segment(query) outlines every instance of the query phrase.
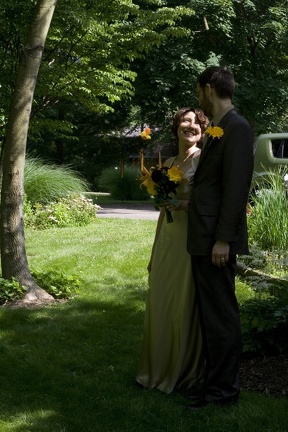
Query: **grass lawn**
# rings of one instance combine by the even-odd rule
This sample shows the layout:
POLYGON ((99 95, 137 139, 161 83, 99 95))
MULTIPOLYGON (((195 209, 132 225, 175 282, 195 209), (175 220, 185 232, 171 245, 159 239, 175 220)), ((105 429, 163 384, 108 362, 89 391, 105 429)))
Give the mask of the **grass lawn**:
POLYGON ((218 432, 288 432, 288 400, 242 392, 239 407, 225 408, 208 407, 197 413, 186 411, 187 402, 180 394, 166 395, 158 391, 145 391, 134 386, 134 377, 136 372, 141 342, 147 283, 146 268, 155 231, 156 221, 148 221, 117 219, 98 219, 96 223, 82 228, 51 229, 43 231, 27 230, 26 235, 26 244, 28 259, 31 267, 45 270, 53 268, 78 275, 84 283, 78 296, 66 303, 42 308, 20 309, 0 308, 0 432, 7 432, 218 432))

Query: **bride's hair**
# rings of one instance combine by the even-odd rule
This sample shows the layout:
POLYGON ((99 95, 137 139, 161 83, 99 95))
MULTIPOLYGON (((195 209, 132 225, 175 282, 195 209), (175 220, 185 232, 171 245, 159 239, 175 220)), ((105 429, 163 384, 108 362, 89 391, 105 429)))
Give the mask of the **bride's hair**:
POLYGON ((177 111, 174 116, 171 129, 176 138, 178 139, 178 135, 177 134, 179 125, 183 118, 187 112, 194 112, 196 116, 196 118, 201 128, 202 134, 203 135, 206 128, 209 122, 209 120, 204 114, 202 110, 198 108, 183 107, 178 110, 177 111))

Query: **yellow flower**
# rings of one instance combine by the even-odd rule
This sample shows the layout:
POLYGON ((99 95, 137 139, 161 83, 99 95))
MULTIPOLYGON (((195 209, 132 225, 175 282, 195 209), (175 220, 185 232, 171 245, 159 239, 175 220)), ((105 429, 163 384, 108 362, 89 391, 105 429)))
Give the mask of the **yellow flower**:
POLYGON ((181 181, 183 174, 183 172, 176 166, 172 166, 168 171, 167 173, 170 180, 175 182, 178 183, 181 181))
POLYGON ((156 188, 156 185, 150 177, 149 179, 147 179, 142 183, 147 189, 148 194, 152 195, 153 196, 157 194, 157 192, 155 188, 156 188))
POLYGON ((150 132, 151 134, 151 129, 147 127, 147 128, 144 129, 144 131, 142 131, 140 135, 142 139, 147 140, 147 139, 151 139, 150 132))
POLYGON ((142 185, 146 187, 148 193, 153 196, 157 194, 155 181, 153 181, 151 177, 152 169, 149 170, 149 171, 143 166, 140 179, 141 183, 140 188, 142 185))
POLYGON ((218 139, 222 137, 224 133, 223 129, 221 127, 215 126, 210 126, 206 129, 205 133, 210 136, 214 139, 214 138, 218 138, 218 139))

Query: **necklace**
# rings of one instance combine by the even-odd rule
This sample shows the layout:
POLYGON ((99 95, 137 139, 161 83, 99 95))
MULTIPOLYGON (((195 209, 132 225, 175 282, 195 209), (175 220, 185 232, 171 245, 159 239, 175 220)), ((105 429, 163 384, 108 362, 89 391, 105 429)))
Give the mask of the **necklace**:
POLYGON ((188 156, 183 160, 178 162, 177 159, 179 157, 176 157, 173 163, 175 165, 181 170, 181 168, 185 166, 186 164, 187 166, 187 162, 190 161, 190 157, 188 156))
POLYGON ((175 158, 173 164, 174 165, 175 165, 181 170, 182 167, 186 166, 186 167, 188 166, 187 162, 189 162, 189 166, 191 160, 195 155, 196 152, 196 155, 199 150, 200 152, 199 148, 196 147, 198 146, 193 146, 193 147, 187 156, 181 161, 177 162, 177 161, 179 157, 179 153, 175 158))

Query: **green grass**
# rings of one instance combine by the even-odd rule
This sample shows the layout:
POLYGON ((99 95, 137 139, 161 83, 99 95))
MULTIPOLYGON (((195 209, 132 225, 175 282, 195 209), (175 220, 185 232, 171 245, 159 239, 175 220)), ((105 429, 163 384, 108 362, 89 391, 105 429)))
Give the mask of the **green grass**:
POLYGON ((83 280, 83 287, 79 296, 66 303, 42 308, 20 309, 0 308, 0 432, 175 432, 286 432, 288 428, 287 413, 288 401, 242 391, 239 406, 227 409, 210 407, 196 413, 186 411, 187 401, 179 394, 165 395, 158 391, 144 391, 134 386, 134 382, 140 350, 147 283, 146 268, 154 235, 156 221, 148 221, 117 219, 99 219, 96 224, 78 228, 51 229, 39 232, 27 230, 25 235, 29 264, 41 269, 50 268, 61 269, 69 274, 76 274, 83 280))

